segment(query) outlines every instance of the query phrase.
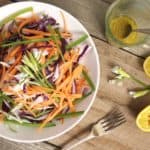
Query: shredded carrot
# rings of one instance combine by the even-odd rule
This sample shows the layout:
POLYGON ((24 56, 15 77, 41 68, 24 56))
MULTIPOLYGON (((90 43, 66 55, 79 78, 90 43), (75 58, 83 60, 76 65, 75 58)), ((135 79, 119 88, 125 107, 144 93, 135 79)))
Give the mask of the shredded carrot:
POLYGON ((41 31, 32 29, 23 28, 22 31, 24 33, 28 33, 36 35, 49 36, 52 34, 50 33, 41 31))
POLYGON ((42 55, 39 61, 42 65, 43 64, 46 62, 46 59, 44 55, 42 55))
POLYGON ((21 51, 16 59, 15 63, 9 68, 7 72, 9 72, 7 73, 11 72, 14 67, 19 64, 22 58, 22 53, 21 51))
POLYGON ((4 80, 4 76, 6 75, 6 67, 4 66, 2 66, 2 72, 0 82, 0 88, 2 88, 4 80))
POLYGON ((3 121, 5 117, 3 114, 0 114, 0 122, 4 122, 3 121))
POLYGON ((45 49, 49 51, 48 55, 48 59, 50 59, 52 56, 57 55, 57 49, 55 48, 47 48, 45 49))
POLYGON ((36 117, 36 115, 30 108, 29 106, 28 108, 28 105, 24 103, 24 105, 29 112, 35 117, 36 117))
POLYGON ((12 59, 17 53, 21 48, 21 46, 18 46, 13 49, 11 50, 10 51, 6 57, 5 56, 4 61, 6 61, 6 62, 12 59))
POLYGON ((22 36, 26 39, 39 39, 44 37, 41 35, 36 35, 34 36, 22 36))
MULTIPOLYGON (((54 30, 48 31, 40 30, 37 25, 38 21, 42 21, 40 17, 34 14, 29 18, 25 17, 19 17, 15 18, 15 28, 13 33, 9 32, 6 25, 6 30, 2 29, 1 34, 3 34, 4 38, 0 34, 0 41, 5 43, 2 48, 2 50, 7 49, 3 59, 4 63, 8 63, 10 67, 6 67, 3 65, 0 66, 0 89, 8 96, 13 99, 14 106, 18 106, 16 105, 21 104, 24 106, 19 110, 30 114, 34 117, 41 116, 46 113, 46 120, 40 121, 41 125, 39 129, 41 129, 44 127, 55 118, 55 116, 65 111, 74 112, 76 111, 76 109, 74 101, 79 98, 83 96, 83 87, 89 87, 86 80, 82 77, 82 71, 86 68, 82 65, 78 64, 78 60, 80 53, 80 48, 72 48, 68 51, 64 51, 62 48, 64 44, 61 38, 63 38, 69 42, 69 38, 71 39, 72 35, 68 29, 68 25, 64 15, 62 11, 61 14, 64 26, 63 31, 59 29, 59 32, 54 31, 56 26, 54 26, 54 30), (15 34, 21 38, 17 43, 17 47, 14 39, 13 41, 14 43, 9 42, 9 38, 13 39, 15 34), (41 40, 41 38, 52 36, 56 36, 60 35, 60 38, 53 38, 48 41, 41 40), (51 64, 47 64, 51 61, 52 56, 56 56, 58 59, 51 64), (35 61, 36 57, 32 57, 34 52, 36 53, 34 54, 41 57, 35 61), (40 42, 29 41, 33 39, 39 39, 40 42), (49 77, 48 76, 52 77, 52 81, 45 80, 49 77), (58 67, 58 73, 54 71, 57 65, 58 67), (75 92, 72 91, 75 81, 75 92), (23 42, 25 38, 30 42, 23 42), (31 55, 27 55, 27 52, 31 53, 31 55), (50 73, 48 74, 47 68, 50 73), (39 49, 40 53, 37 52, 39 49), (48 85, 51 84, 52 86, 48 85), (12 45, 12 47, 9 46, 12 45), (33 69, 36 68, 36 70, 33 69)), ((4 115, 0 113, 0 121, 3 120, 4 115)), ((62 123, 65 120, 61 119, 62 123)))
POLYGON ((37 17, 33 16, 30 18, 26 18, 24 21, 24 18, 18 27, 18 33, 20 33, 22 28, 27 24, 30 23, 36 22, 37 21, 37 17))
POLYGON ((46 92, 46 93, 54 90, 44 87, 40 86, 32 85, 33 86, 28 86, 27 89, 27 91, 33 91, 33 93, 36 92, 34 93, 39 92, 46 92))
POLYGON ((61 90, 61 89, 66 87, 71 80, 72 77, 70 76, 68 77, 64 80, 65 81, 61 83, 57 88, 57 90, 61 90))
POLYGON ((62 105, 64 106, 57 108, 59 109, 56 109, 48 115, 47 119, 45 119, 39 129, 43 129, 41 128, 45 127, 45 125, 49 122, 58 114, 64 109, 65 106, 66 108, 66 104, 62 105))
POLYGON ((42 49, 46 49, 45 48, 44 46, 46 46, 46 42, 39 42, 34 44, 36 45, 34 46, 38 47, 42 47, 43 45, 44 48, 42 49))
POLYGON ((21 99, 18 98, 17 100, 21 102, 28 111, 35 117, 36 117, 36 114, 32 111, 28 105, 27 105, 25 100, 21 99))
POLYGON ((75 112, 75 106, 73 104, 71 99, 68 99, 68 102, 70 109, 71 112, 75 112))
POLYGON ((55 45, 54 41, 51 40, 47 43, 49 43, 49 45, 53 46, 51 47, 56 47, 56 43, 55 45))
MULTIPOLYGON (((39 62, 42 64, 45 64, 46 62, 46 58, 43 54, 40 58, 39 62)), ((46 72, 44 67, 42 70, 43 75, 46 76, 46 72)))
POLYGON ((64 75, 69 69, 70 67, 71 69, 72 63, 73 62, 68 62, 64 63, 62 66, 61 64, 60 71, 60 75, 56 82, 56 86, 57 85, 62 81, 64 75))
POLYGON ((63 32, 62 31, 61 36, 66 39, 68 38, 71 38, 72 36, 72 34, 68 32, 63 32))

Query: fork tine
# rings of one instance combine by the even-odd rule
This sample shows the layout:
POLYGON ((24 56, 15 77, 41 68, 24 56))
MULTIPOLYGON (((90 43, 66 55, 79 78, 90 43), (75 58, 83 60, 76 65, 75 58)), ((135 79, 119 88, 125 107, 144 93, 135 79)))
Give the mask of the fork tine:
POLYGON ((106 129, 106 126, 104 130, 107 132, 117 127, 126 122, 125 118, 124 120, 122 120, 114 125, 112 126, 107 127, 106 129))
POLYGON ((113 125, 107 126, 104 127, 104 130, 107 131, 111 130, 126 122, 127 121, 123 120, 113 125))
POLYGON ((104 128, 110 126, 115 126, 116 124, 125 120, 124 118, 116 118, 118 119, 108 121, 105 125, 104 123, 103 126, 104 128))
POLYGON ((103 117, 101 121, 100 122, 105 131, 108 131, 112 129, 117 127, 125 122, 126 122, 126 121, 125 117, 121 111, 116 108, 117 109, 115 109, 103 117))
POLYGON ((117 108, 114 109, 108 113, 102 118, 101 119, 101 123, 105 123, 106 122, 110 119, 111 119, 113 115, 117 112, 117 108))
POLYGON ((112 119, 116 118, 114 119, 119 118, 125 116, 118 110, 116 109, 106 115, 101 119, 101 122, 102 124, 107 122, 111 119, 112 119))
POLYGON ((109 117, 119 109, 115 107, 113 109, 101 118, 101 120, 105 119, 109 117))

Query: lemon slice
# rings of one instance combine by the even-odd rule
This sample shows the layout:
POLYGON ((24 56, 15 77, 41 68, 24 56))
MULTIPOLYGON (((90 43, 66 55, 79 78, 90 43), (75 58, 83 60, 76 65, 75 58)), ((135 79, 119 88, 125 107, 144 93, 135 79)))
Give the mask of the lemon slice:
POLYGON ((150 56, 145 59, 147 60, 145 60, 143 65, 144 69, 145 72, 148 77, 150 77, 150 56))
POLYGON ((139 113, 137 117, 136 122, 137 126, 143 131, 146 132, 150 132, 150 105, 148 106, 139 113))

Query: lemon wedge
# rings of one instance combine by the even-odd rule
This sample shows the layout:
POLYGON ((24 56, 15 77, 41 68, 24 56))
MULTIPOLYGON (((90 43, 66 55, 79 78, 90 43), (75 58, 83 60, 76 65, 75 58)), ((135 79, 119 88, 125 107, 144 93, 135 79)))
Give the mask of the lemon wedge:
POLYGON ((138 115, 136 121, 136 123, 139 128, 140 129, 145 132, 150 132, 150 105, 148 106, 141 111, 138 115))
POLYGON ((146 58, 143 65, 144 70, 147 76, 150 77, 150 56, 146 58))

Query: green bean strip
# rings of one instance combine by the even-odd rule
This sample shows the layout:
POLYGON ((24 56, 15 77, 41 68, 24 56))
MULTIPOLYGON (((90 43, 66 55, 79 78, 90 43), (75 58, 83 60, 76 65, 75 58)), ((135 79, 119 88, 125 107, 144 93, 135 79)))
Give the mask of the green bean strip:
MULTIPOLYGON (((41 125, 41 123, 25 123, 27 122, 20 123, 14 120, 10 120, 6 119, 5 118, 4 123, 9 124, 10 123, 18 125, 20 125, 28 127, 40 127, 41 125)), ((51 127, 56 126, 56 124, 51 122, 52 123, 48 123, 45 127, 51 127)))
MULTIPOLYGON (((85 112, 83 111, 80 111, 76 112, 72 112, 64 114, 60 114, 55 117, 55 119, 63 119, 61 118, 65 119, 75 117, 77 117, 83 114, 85 112)), ((40 127, 41 125, 41 123, 25 123, 27 122, 20 123, 14 120, 10 120, 6 119, 3 121, 8 124, 11 123, 18 125, 20 125, 28 127, 40 127)), ((51 122, 52 123, 48 123, 45 127, 51 127, 56 126, 56 124, 51 122)))
POLYGON ((29 7, 22 9, 15 12, 9 16, 5 18, 1 21, 0 22, 0 27, 1 27, 5 24, 12 20, 13 20, 18 16, 24 13, 28 12, 33 11, 33 8, 32 7, 29 7))
POLYGON ((77 40, 70 43, 66 46, 67 51, 68 50, 76 46, 85 41, 88 37, 89 36, 85 34, 85 35, 82 36, 78 39, 77 40))
POLYGON ((24 44, 27 44, 41 42, 45 42, 50 40, 53 39, 53 36, 49 36, 51 37, 45 38, 36 39, 28 40, 18 41, 5 44, 2 44, 1 42, 0 47, 2 47, 3 48, 13 46, 24 44))
POLYGON ((54 61, 58 60, 58 56, 56 55, 54 56, 52 56, 49 60, 48 59, 46 63, 42 65, 41 69, 42 69, 53 63, 54 61))
MULTIPOLYGON (((57 48, 59 51, 59 53, 63 61, 64 62, 65 62, 64 57, 61 50, 59 45, 55 36, 53 38, 54 43, 55 43, 57 48)), ((48 25, 47 28, 48 29, 50 33, 55 34, 57 34, 55 30, 50 26, 52 25, 48 25)), ((59 38, 59 35, 58 36, 59 38)))
POLYGON ((13 105, 14 103, 13 99, 6 95, 1 91, 0 92, 0 109, 1 109, 3 101, 6 100, 9 102, 11 102, 13 105))
POLYGON ((84 77, 88 83, 92 90, 93 92, 95 90, 95 86, 93 82, 90 78, 86 71, 83 70, 82 73, 84 77))
POLYGON ((55 119, 62 119, 63 117, 63 119, 75 117, 82 115, 84 112, 85 111, 79 111, 77 112, 72 112, 64 114, 60 114, 55 117, 55 119))

